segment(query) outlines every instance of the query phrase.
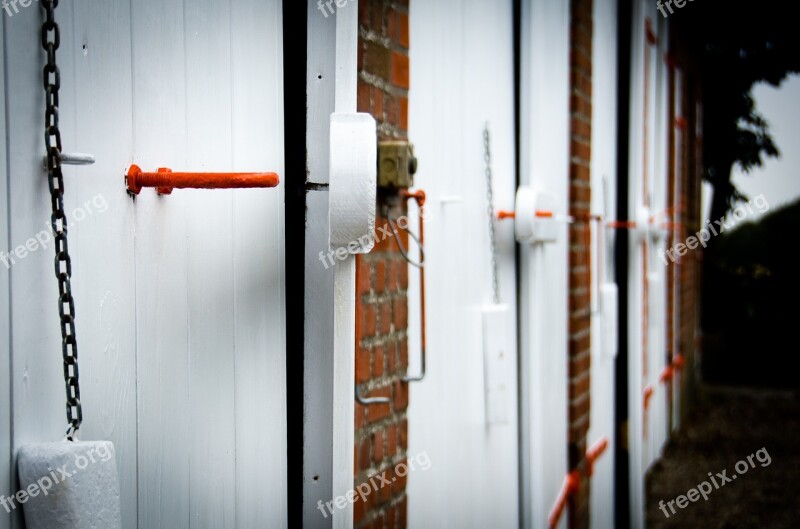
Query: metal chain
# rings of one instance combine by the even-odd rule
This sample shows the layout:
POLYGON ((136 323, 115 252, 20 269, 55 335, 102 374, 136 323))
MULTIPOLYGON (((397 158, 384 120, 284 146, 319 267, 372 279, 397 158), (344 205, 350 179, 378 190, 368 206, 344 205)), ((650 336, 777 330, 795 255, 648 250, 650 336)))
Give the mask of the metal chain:
POLYGON ((64 183, 61 164, 61 140, 58 111, 60 82, 60 72, 56 62, 56 52, 60 44, 59 26, 55 23, 55 10, 59 0, 41 0, 41 5, 45 12, 46 18, 41 30, 41 43, 48 59, 43 71, 43 81, 45 93, 45 137, 48 178, 52 206, 51 225, 53 231, 55 244, 55 271, 59 289, 59 313, 61 329, 64 376, 66 387, 66 406, 68 425, 65 437, 72 442, 80 427, 82 420, 82 409, 80 397, 77 344, 75 330, 75 310, 70 281, 71 277, 71 262, 68 250, 67 236, 68 228, 63 203, 64 183))
POLYGON ((496 250, 495 221, 495 216, 493 202, 490 138, 489 127, 487 122, 483 130, 484 148, 484 154, 486 185, 486 192, 490 242, 490 248, 492 277, 493 299, 495 304, 500 304, 500 299, 496 250))

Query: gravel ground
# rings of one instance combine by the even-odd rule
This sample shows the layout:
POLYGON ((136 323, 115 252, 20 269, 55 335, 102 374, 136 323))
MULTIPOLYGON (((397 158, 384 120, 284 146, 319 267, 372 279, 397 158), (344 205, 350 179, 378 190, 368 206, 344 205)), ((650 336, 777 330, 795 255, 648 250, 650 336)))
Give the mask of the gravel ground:
MULTIPOLYGON (((646 478, 647 496, 646 524, 648 529, 682 528, 737 529, 800 529, 800 392, 706 387, 701 389, 697 404, 688 420, 665 449, 662 459, 654 464, 646 478), (736 474, 736 478, 708 494, 708 500, 699 499, 682 509, 675 504, 675 515, 666 507, 669 519, 659 509, 659 501, 668 502, 709 480, 708 471, 716 475, 724 470, 729 478, 736 474), (757 457, 752 458, 756 468, 749 466, 746 474, 735 471, 735 465, 763 448, 761 459, 767 462, 767 454, 772 461, 764 467, 757 457)), ((722 480, 714 476, 720 486, 722 480)))

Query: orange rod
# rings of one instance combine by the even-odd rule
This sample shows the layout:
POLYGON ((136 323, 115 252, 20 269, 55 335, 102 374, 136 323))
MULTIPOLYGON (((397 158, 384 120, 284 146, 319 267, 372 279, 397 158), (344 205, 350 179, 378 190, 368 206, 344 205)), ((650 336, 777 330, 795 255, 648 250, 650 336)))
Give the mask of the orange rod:
POLYGON ((577 470, 573 470, 566 477, 556 503, 550 513, 548 519, 549 527, 553 529, 557 526, 566 507, 569 497, 578 491, 579 483, 579 475, 577 470))
POLYGON ((644 389, 644 406, 645 410, 647 410, 649 406, 650 400, 654 392, 653 388, 649 385, 644 389))
POLYGON ((126 175, 127 189, 136 195, 145 187, 156 187, 161 192, 167 193, 175 188, 227 189, 232 188, 267 188, 276 187, 279 183, 279 176, 272 172, 234 173, 173 172, 168 168, 160 168, 155 172, 144 172, 136 165, 131 165, 126 175))
POLYGON ((515 218, 516 214, 514 211, 499 210, 497 216, 498 220, 502 220, 511 218, 515 218))
MULTIPOLYGON (((425 265, 419 266, 420 278, 420 302, 421 306, 420 310, 421 322, 420 326, 421 332, 421 350, 423 353, 422 358, 425 359, 426 343, 426 313, 425 309, 426 305, 425 300, 425 265)), ((417 203, 419 212, 419 241, 420 247, 424 248, 424 213, 423 209, 426 201, 426 193, 422 190, 418 190, 414 192, 410 192, 405 189, 402 194, 404 200, 414 199, 417 203)))
POLYGON ((599 457, 605 452, 608 446, 609 442, 608 438, 604 437, 596 443, 587 451, 586 456, 587 461, 588 465, 587 470, 589 476, 593 475, 593 468, 594 464, 599 457))

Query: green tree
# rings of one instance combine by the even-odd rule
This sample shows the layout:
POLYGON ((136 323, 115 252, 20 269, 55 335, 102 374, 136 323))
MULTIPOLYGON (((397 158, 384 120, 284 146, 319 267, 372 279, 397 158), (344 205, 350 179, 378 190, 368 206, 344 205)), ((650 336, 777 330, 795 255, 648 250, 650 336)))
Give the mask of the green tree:
POLYGON ((768 123, 757 111, 752 95, 754 85, 764 82, 777 87, 788 75, 800 72, 800 28, 797 22, 797 2, 782 0, 762 0, 758 2, 739 0, 718 1, 710 0, 697 0, 687 9, 681 10, 670 20, 684 27, 678 34, 687 36, 690 48, 700 61, 703 92, 703 130, 705 178, 713 187, 711 219, 721 218, 737 201, 745 198, 731 182, 732 169, 737 165, 747 172, 763 163, 765 157, 778 157, 779 151, 770 134, 768 123))

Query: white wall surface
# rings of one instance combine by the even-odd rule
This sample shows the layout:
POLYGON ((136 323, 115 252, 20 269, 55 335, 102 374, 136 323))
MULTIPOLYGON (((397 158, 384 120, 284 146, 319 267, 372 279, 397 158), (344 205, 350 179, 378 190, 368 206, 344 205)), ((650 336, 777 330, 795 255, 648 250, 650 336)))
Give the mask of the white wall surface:
MULTIPOLYGON (((55 14, 62 31, 58 57, 62 81, 60 119, 65 151, 91 152, 98 160, 92 167, 67 168, 65 209, 70 217, 70 236, 84 416, 82 438, 114 441, 121 484, 123 527, 283 527, 286 523, 283 189, 227 191, 176 190, 163 198, 146 188, 134 201, 124 190, 123 171, 133 161, 145 169, 274 171, 283 174, 281 10, 279 2, 205 0, 183 3, 138 0, 131 2, 77 0, 61 3, 55 14), (95 200, 92 213, 76 223, 70 215, 95 200)), ((11 367, 10 382, 0 368, 2 398, 0 438, 7 442, 10 424, 12 451, 24 444, 60 440, 65 429, 64 398, 52 246, 17 261, 0 279, 0 364, 11 367), (10 303, 3 298, 10 286, 10 303)), ((3 168, 0 214, 3 221, 0 251, 18 246, 43 229, 50 215, 46 176, 42 170, 44 97, 41 83, 40 10, 37 3, 4 20, 6 128, 4 145, 10 154, 3 168)), ((5 462, 0 468, 0 495, 17 490, 5 462)), ((0 512, 0 529, 11 519, 0 512)), ((8 461, 9 448, 0 443, 0 450, 8 461)))

